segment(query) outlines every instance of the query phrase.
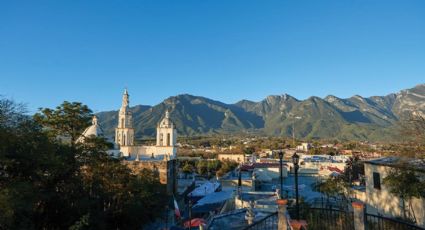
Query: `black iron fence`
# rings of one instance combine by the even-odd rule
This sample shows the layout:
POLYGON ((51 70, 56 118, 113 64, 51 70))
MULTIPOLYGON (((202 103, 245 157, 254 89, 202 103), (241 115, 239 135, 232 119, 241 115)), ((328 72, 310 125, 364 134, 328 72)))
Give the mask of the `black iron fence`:
POLYGON ((278 228, 278 213, 276 212, 277 213, 273 213, 265 217, 251 225, 245 228, 244 230, 265 230, 263 229, 272 230, 277 230, 278 228))
POLYGON ((354 229, 354 220, 352 212, 347 212, 343 210, 328 209, 316 208, 310 208, 303 218, 307 221, 308 229, 332 230, 345 230, 354 229))
MULTIPOLYGON (((300 219, 306 220, 308 230, 349 230, 354 229, 354 221, 353 212, 344 210, 320 208, 309 208, 308 212, 304 212, 300 219)), ((424 228, 418 226, 401 220, 365 213, 365 229, 368 230, 425 230, 424 228)), ((264 229, 277 230, 278 218, 278 213, 274 213, 267 216, 244 229, 247 230, 262 230, 264 229)), ((290 216, 294 216, 292 207, 288 209, 290 216)))
POLYGON ((365 226, 366 230, 425 230, 425 229, 413 224, 400 220, 377 215, 369 214, 365 213, 365 226))
MULTIPOLYGON (((301 217, 306 221, 308 225, 308 229, 333 230, 345 230, 354 229, 353 216, 352 212, 347 212, 339 210, 329 209, 312 208, 301 217)), ((253 224, 244 229, 247 230, 262 230, 267 229, 273 230, 277 229, 278 219, 278 213, 274 213, 268 216, 267 216, 253 224)), ((292 214, 292 208, 288 211, 292 214)))

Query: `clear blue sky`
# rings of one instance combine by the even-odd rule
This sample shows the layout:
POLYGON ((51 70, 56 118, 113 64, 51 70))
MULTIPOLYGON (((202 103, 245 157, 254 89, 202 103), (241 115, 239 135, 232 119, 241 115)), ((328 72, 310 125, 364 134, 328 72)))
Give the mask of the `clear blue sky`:
POLYGON ((313 95, 322 97, 331 94, 341 97, 349 97, 355 94, 366 96, 388 94, 425 82, 425 0, 308 0, 250 1, 223 0, 117 1, 55 0, 51 1, 0 1, 0 94, 28 104, 30 111, 34 111, 39 107, 54 107, 64 100, 81 101, 96 111, 116 109, 120 106, 122 90, 126 85, 129 89, 132 104, 156 104, 168 97, 183 93, 199 95, 229 103, 244 99, 259 101, 268 95, 288 93, 300 99, 313 95))

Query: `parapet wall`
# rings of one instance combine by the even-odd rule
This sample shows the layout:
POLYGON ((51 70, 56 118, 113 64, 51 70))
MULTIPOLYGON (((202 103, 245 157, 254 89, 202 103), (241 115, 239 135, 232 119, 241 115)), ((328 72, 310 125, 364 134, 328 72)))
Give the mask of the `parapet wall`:
POLYGON ((125 164, 131 169, 133 173, 138 174, 141 170, 146 169, 151 170, 158 174, 159 178, 161 184, 167 185, 167 193, 171 195, 177 191, 177 160, 173 159, 168 161, 155 160, 143 161, 124 161, 125 164))

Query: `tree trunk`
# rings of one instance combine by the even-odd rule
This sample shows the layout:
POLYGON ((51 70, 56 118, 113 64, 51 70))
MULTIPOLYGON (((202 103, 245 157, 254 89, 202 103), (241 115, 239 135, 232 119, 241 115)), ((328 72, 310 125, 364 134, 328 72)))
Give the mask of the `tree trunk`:
POLYGON ((412 205, 411 199, 409 199, 409 216, 413 217, 411 218, 414 222, 415 224, 417 221, 414 209, 412 205))
POLYGON ((404 197, 402 197, 402 203, 403 217, 405 219, 407 219, 406 216, 405 201, 404 197))

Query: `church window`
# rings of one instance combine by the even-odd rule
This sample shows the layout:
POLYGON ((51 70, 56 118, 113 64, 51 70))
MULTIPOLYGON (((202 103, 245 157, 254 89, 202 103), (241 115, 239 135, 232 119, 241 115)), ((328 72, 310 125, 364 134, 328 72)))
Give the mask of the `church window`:
POLYGON ((163 135, 161 132, 160 136, 160 140, 159 141, 161 147, 163 144, 163 135))
POLYGON ((167 136, 167 146, 170 146, 171 144, 170 145, 171 139, 170 133, 168 133, 167 136))
POLYGON ((126 145, 126 137, 127 136, 123 135, 123 145, 126 145))
POLYGON ((124 118, 122 118, 121 121, 121 127, 124 128, 124 118))

